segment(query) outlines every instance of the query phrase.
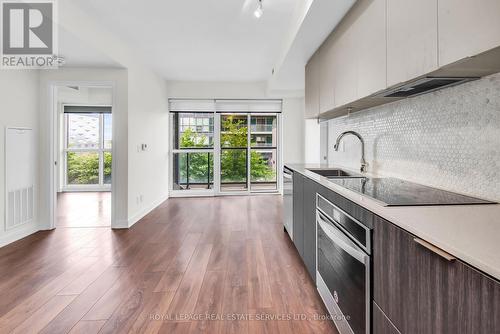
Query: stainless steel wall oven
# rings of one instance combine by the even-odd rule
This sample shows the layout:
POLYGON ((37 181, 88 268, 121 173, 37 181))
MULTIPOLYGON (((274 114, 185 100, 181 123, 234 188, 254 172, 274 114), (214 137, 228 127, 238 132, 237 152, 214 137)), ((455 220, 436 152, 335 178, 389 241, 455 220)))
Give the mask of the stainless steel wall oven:
POLYGON ((370 289, 371 283, 370 263, 371 243, 371 230, 317 193, 316 201, 317 255, 317 268, 316 273, 318 290, 332 318, 340 333, 369 334, 371 323, 371 293, 370 289))

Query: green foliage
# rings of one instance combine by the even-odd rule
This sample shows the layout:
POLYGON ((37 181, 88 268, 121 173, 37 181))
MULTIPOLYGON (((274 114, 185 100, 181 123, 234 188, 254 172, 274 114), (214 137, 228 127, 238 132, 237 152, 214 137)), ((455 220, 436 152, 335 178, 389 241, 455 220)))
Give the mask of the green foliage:
POLYGON ((99 184, 99 157, 97 153, 83 153, 67 152, 67 172, 68 184, 99 184))
MULTIPOLYGON (((245 182, 247 171, 247 133, 248 129, 244 120, 230 116, 222 119, 221 130, 221 144, 222 148, 221 157, 221 178, 222 182, 245 182), (226 148, 242 148, 238 150, 236 149, 223 149, 226 148)), ((190 182, 207 182, 209 172, 211 181, 213 179, 213 170, 211 166, 213 163, 213 155, 206 153, 189 153, 189 172, 190 182), (210 159, 210 171, 206 171, 210 159)), ((259 152, 251 151, 250 157, 251 173, 251 179, 254 181, 275 181, 275 172, 259 152)), ((206 147, 206 136, 198 134, 188 128, 182 135, 180 139, 180 148, 193 148, 206 147)), ((180 167, 181 179, 186 180, 186 156, 181 156, 179 165, 180 167)))
POLYGON ((189 128, 184 131, 184 132, 180 139, 180 143, 179 144, 180 148, 202 148, 207 146, 206 141, 207 143, 207 138, 205 135, 199 134, 193 131, 189 128))
MULTIPOLYGON (((185 181, 187 176, 186 174, 187 158, 189 155, 189 172, 190 182, 199 183, 207 182, 209 175, 211 180, 213 180, 213 170, 210 165, 213 165, 213 153, 191 153, 180 156, 181 178, 185 181)), ((207 146, 207 137, 204 135, 200 135, 188 128, 184 132, 180 139, 180 148, 203 148, 207 146)))
MULTIPOLYGON (((67 172, 68 184, 78 185, 99 184, 99 156, 97 153, 85 152, 84 153, 68 152, 67 155, 67 172)), ((111 183, 112 158, 112 154, 109 152, 104 152, 104 173, 105 183, 111 183)))
POLYGON ((104 160, 104 182, 105 184, 109 184, 111 183, 112 167, 112 153, 110 152, 104 152, 103 156, 104 160))

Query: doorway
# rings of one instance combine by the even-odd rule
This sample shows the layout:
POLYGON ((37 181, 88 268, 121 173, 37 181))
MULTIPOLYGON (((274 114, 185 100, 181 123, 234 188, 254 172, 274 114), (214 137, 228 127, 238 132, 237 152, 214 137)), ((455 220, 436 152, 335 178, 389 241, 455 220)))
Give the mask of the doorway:
POLYGON ((56 115, 56 168, 55 172, 57 187, 55 218, 57 227, 110 227, 111 225, 113 153, 113 118, 112 114, 113 94, 112 87, 100 87, 80 85, 57 85, 55 88, 54 107, 56 115))

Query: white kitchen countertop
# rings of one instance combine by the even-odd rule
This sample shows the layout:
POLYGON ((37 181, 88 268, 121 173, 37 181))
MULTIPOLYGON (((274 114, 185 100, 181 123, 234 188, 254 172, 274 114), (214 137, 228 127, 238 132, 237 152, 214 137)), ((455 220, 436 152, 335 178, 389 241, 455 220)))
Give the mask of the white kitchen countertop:
MULTIPOLYGON (((470 205, 411 206, 401 207, 387 207, 368 197, 354 192, 331 182, 326 178, 310 171, 306 168, 337 168, 350 171, 344 167, 320 165, 292 164, 285 164, 285 166, 315 181, 405 230, 451 254, 462 261, 500 280, 500 204, 470 205)), ((367 177, 378 177, 375 175, 367 174, 367 177)))

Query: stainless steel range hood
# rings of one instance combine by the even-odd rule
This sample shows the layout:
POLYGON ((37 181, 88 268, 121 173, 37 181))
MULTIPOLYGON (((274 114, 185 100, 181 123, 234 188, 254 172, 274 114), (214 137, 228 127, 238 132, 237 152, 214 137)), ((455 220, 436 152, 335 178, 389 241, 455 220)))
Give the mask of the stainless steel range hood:
POLYGON ((403 82, 380 91, 368 96, 335 108, 319 115, 319 120, 326 120, 346 115, 350 113, 393 102, 403 99, 413 97, 466 82, 478 79, 485 76, 500 72, 500 47, 497 47, 481 54, 469 57, 443 67, 407 82, 403 82))
POLYGON ((411 81, 399 86, 377 93, 372 97, 379 98, 402 98, 415 96, 419 95, 440 89, 460 84, 465 82, 479 79, 479 77, 424 77, 411 81))

